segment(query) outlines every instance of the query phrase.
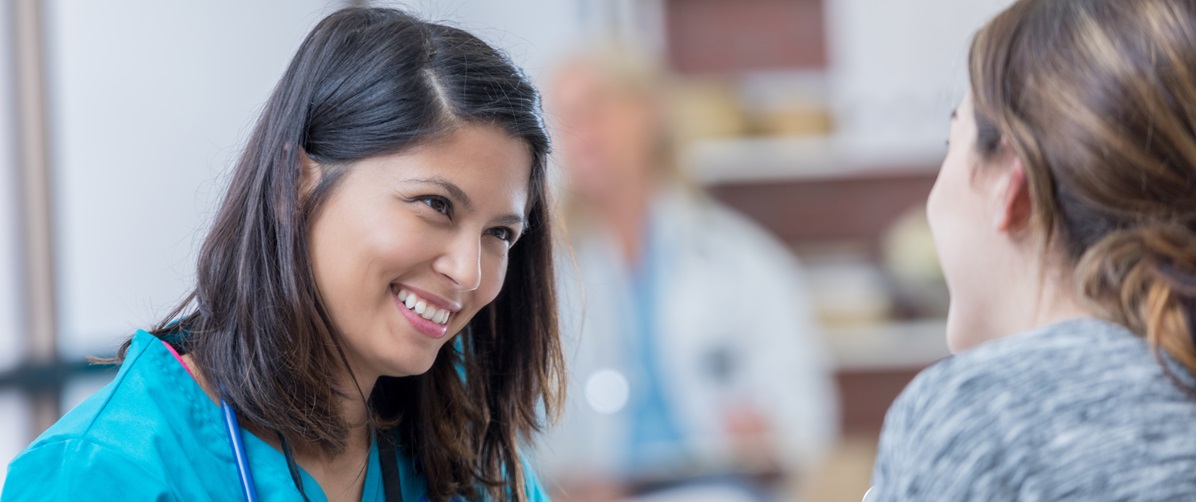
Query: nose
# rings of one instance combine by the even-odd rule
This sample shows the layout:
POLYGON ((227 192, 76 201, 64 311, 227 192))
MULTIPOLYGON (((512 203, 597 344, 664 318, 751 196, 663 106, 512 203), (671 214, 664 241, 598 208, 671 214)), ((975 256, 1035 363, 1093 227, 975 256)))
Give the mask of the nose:
POLYGON ((434 271, 448 278, 459 291, 473 291, 479 287, 482 274, 481 267, 481 239, 469 236, 466 232, 462 232, 451 240, 445 250, 432 263, 434 271))

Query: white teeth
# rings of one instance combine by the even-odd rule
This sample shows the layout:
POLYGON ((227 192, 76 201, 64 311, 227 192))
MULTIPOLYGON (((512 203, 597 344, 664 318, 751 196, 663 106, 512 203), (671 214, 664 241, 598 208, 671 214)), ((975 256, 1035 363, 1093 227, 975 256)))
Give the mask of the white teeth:
POLYGON ((402 303, 421 317, 437 324, 446 324, 452 313, 446 309, 441 309, 428 304, 426 301, 419 298, 415 294, 405 290, 400 290, 397 296, 402 303))

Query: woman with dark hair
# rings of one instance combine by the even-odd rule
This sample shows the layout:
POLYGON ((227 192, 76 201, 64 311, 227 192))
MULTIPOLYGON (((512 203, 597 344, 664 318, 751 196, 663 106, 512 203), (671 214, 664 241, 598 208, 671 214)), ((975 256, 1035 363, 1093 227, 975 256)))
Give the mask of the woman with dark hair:
POLYGON ((952 296, 947 337, 957 355, 923 372, 893 405, 886 420, 874 474, 875 500, 1196 500, 1196 138, 1196 1, 1182 0, 1019 0, 989 23, 975 36, 970 55, 971 90, 953 116, 948 153, 928 202, 928 215, 952 296))
POLYGON ((460 29, 425 22, 393 9, 345 9, 326 18, 308 35, 267 103, 237 167, 199 257, 197 284, 193 293, 152 332, 138 332, 121 348, 117 378, 50 428, 11 464, 3 499, 230 500, 240 498, 331 500, 540 500, 544 496, 519 451, 561 403, 563 372, 557 329, 545 174, 548 145, 536 91, 504 55, 460 29))

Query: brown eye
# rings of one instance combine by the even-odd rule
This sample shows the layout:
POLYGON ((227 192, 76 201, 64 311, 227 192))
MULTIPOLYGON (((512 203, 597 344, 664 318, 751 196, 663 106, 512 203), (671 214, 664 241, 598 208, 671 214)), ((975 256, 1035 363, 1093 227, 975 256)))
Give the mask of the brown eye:
POLYGON ((495 227, 488 231, 489 234, 509 244, 515 239, 515 232, 511 228, 505 227, 495 227))
POLYGON ((440 196, 431 195, 420 197, 418 200, 437 212, 450 218, 452 217, 452 213, 453 207, 451 202, 445 198, 440 196))

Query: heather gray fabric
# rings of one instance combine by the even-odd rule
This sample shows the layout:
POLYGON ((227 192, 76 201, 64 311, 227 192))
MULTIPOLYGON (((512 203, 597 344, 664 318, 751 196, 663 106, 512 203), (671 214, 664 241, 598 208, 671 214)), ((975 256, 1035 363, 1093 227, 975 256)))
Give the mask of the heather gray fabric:
MULTIPOLYGON (((945 360, 922 372, 904 391, 887 414, 872 480, 881 501, 1044 501, 1067 500, 1100 501, 1196 501, 1196 401, 1170 382, 1145 341, 1118 325, 1095 319, 1077 319, 995 341, 945 360)), ((1193 383, 1191 375, 1169 360, 1169 364, 1188 385, 1193 383)))

